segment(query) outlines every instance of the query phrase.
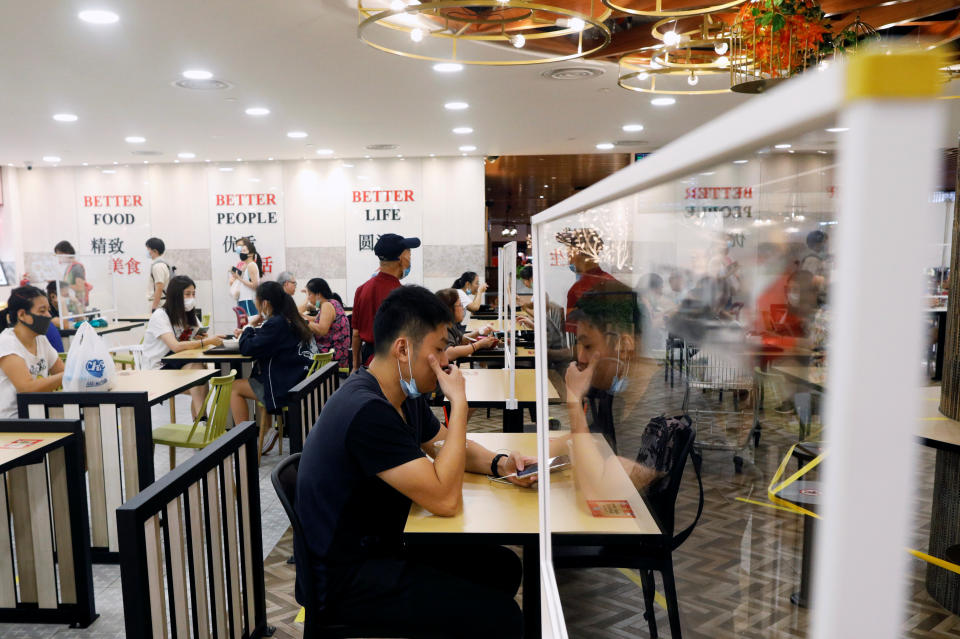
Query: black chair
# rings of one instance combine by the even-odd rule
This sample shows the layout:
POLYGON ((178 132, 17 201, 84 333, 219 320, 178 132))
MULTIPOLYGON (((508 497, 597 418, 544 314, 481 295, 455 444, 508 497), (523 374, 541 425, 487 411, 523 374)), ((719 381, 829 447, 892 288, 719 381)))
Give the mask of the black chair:
POLYGON ((663 535, 658 540, 638 546, 621 545, 576 547, 553 546, 555 568, 632 568, 640 572, 645 607, 644 617, 648 622, 651 638, 658 638, 654 608, 655 584, 653 572, 660 572, 662 577, 672 639, 681 639, 681 632, 677 596, 673 571, 672 553, 691 535, 702 513, 704 502, 704 494, 701 473, 702 457, 694 448, 696 433, 693 428, 676 431, 676 437, 681 438, 673 448, 673 460, 670 473, 653 485, 647 493, 646 502, 660 525, 663 535), (692 460, 699 488, 699 500, 696 516, 689 526, 675 535, 675 507, 688 455, 692 460))
MULTIPOLYGON (((280 501, 291 523, 294 533, 294 555, 296 559, 298 583, 302 589, 301 596, 308 602, 316 601, 316 587, 313 580, 313 575, 307 564, 308 552, 305 545, 302 526, 295 510, 297 477, 301 453, 295 453, 280 462, 271 473, 271 480, 280 501)), ((320 612, 306 604, 303 638, 308 639, 346 639, 360 637, 397 637, 391 630, 375 623, 360 625, 353 625, 325 623, 320 612)))

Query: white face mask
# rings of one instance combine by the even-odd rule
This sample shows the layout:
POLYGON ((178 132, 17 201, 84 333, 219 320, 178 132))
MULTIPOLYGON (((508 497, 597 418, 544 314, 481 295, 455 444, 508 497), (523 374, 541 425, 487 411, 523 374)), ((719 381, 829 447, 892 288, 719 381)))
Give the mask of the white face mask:
POLYGON ((789 292, 786 296, 788 302, 791 306, 798 307, 801 301, 801 297, 799 293, 789 292))
POLYGON ((196 297, 184 297, 184 307, 186 311, 191 311, 195 308, 196 304, 196 297))

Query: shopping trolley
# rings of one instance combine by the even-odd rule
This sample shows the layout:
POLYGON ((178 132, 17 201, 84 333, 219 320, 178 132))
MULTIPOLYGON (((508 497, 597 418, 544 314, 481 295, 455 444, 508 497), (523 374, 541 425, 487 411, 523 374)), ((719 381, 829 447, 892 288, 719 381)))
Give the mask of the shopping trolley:
POLYGON ((746 390, 748 394, 748 401, 757 402, 757 387, 754 373, 743 354, 742 342, 718 341, 699 345, 687 343, 682 353, 687 371, 683 404, 683 412, 692 418, 698 433, 696 446, 700 449, 729 450, 734 452, 733 460, 736 472, 742 472, 744 452, 751 448, 751 438, 755 449, 759 439, 759 428, 752 409, 745 407, 739 396, 746 390), (725 395, 732 407, 725 404, 724 399, 725 395), (695 399, 694 390, 701 391, 695 399))

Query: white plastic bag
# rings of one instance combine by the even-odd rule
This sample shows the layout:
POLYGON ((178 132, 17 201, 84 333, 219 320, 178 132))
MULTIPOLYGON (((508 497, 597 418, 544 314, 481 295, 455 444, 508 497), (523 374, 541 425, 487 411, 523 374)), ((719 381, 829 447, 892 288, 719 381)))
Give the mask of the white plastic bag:
POLYGON ((102 338, 89 323, 83 323, 72 340, 66 361, 63 379, 63 389, 68 392, 99 391, 110 390, 114 386, 117 374, 115 365, 107 346, 102 338))

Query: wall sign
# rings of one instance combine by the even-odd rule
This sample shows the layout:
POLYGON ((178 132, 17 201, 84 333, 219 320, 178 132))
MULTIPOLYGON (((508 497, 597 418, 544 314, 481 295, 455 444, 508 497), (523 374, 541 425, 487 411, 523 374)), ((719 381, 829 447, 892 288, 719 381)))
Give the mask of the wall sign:
MULTIPOLYGON (((379 261, 373 251, 376 242, 383 233, 393 233, 408 237, 422 237, 422 182, 420 161, 398 161, 380 164, 364 182, 357 181, 352 183, 344 194, 347 271, 347 285, 344 300, 347 305, 352 305, 355 289, 377 272, 379 261)), ((411 274, 403 280, 404 284, 423 283, 423 257, 422 248, 412 250, 411 274)))
POLYGON ((262 261, 263 270, 261 277, 268 280, 274 278, 285 262, 282 190, 282 171, 278 163, 254 163, 235 166, 232 171, 222 171, 215 167, 208 167, 208 193, 214 314, 216 332, 227 332, 236 326, 233 308, 237 305, 229 290, 229 271, 240 262, 235 250, 237 239, 250 236, 262 261))

